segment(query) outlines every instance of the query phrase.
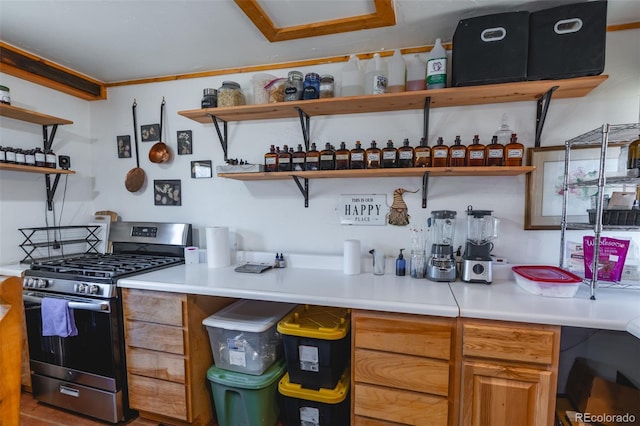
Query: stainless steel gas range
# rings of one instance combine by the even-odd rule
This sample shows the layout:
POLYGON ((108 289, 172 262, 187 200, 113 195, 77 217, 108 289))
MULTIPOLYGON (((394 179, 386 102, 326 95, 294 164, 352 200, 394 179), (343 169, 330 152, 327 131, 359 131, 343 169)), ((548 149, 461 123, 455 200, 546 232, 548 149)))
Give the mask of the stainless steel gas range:
MULTIPOLYGON (((125 420, 133 414, 128 403, 121 296, 116 284, 119 279, 184 263, 184 248, 192 244, 192 227, 188 224, 143 222, 113 222, 109 235, 113 253, 77 255, 67 258, 35 262, 24 272, 23 289, 28 337, 33 395, 37 400, 113 423, 125 420), (65 337, 58 335, 44 335, 42 302, 46 297, 65 301, 77 329, 77 335, 65 337)), ((46 321, 52 319, 47 309, 44 315, 46 321)))

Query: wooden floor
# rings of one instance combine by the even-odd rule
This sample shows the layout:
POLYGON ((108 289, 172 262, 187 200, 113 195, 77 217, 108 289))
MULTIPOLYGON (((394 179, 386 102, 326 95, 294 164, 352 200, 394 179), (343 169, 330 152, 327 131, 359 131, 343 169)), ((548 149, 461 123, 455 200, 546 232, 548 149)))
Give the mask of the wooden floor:
MULTIPOLYGON (((22 393, 21 397, 20 418, 20 426, 99 426, 112 425, 112 423, 104 422, 94 419, 37 402, 29 393, 22 393)), ((158 423, 139 418, 135 418, 127 422, 120 423, 117 425, 138 426, 158 426, 158 423)))

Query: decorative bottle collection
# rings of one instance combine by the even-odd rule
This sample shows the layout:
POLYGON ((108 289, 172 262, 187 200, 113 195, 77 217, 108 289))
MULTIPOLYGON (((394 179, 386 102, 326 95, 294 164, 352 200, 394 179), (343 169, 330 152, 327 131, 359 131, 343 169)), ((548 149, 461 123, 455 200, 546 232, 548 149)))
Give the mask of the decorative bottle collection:
POLYGON ((49 149, 42 150, 41 148, 27 149, 10 147, 6 146, 4 147, 0 146, 0 163, 14 164, 26 166, 31 166, 57 169, 57 156, 53 150, 49 149))

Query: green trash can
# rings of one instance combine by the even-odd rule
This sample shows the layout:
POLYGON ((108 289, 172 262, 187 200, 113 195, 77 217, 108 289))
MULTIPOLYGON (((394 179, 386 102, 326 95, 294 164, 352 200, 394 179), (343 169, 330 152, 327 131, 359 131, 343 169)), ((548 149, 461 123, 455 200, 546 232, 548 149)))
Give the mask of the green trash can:
POLYGON ((275 426, 278 420, 280 412, 278 390, 278 383, 286 371, 286 363, 284 359, 279 359, 261 375, 252 375, 221 369, 214 366, 210 367, 207 373, 207 377, 211 384, 214 402, 219 426, 275 426))

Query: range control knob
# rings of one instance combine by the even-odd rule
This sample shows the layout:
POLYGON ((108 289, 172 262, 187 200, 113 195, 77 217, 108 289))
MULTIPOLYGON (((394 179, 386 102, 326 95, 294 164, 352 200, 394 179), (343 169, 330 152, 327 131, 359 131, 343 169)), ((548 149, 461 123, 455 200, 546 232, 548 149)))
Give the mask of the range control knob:
POLYGON ((44 288, 48 287, 49 283, 49 281, 45 279, 41 278, 39 279, 38 279, 36 284, 33 286, 39 288, 44 288))
POLYGON ((97 285, 93 284, 88 287, 88 293, 91 294, 95 295, 99 294, 100 290, 100 287, 97 285))
POLYGON ((28 277, 23 279, 23 288, 26 288, 33 287, 33 284, 34 280, 32 277, 28 277))
POLYGON ((75 291, 79 293, 85 293, 87 289, 87 285, 83 283, 80 283, 76 285, 75 291))

